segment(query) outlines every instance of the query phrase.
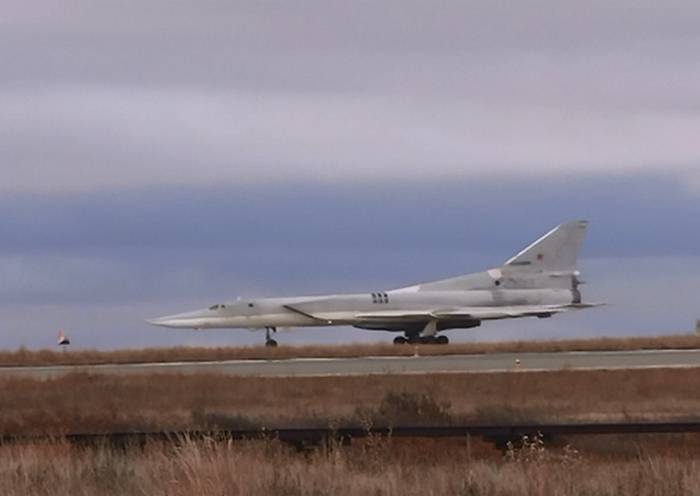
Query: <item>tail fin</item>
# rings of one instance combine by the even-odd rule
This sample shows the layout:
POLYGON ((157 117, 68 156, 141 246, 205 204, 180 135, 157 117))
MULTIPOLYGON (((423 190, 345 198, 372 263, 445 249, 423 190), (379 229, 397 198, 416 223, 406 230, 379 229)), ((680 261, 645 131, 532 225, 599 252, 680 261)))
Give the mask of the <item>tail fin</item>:
POLYGON ((412 292, 421 291, 444 291, 490 289, 498 288, 505 289, 540 289, 544 288, 569 289, 574 291, 574 303, 580 303, 581 299, 578 289, 578 273, 575 267, 588 222, 583 220, 579 220, 560 225, 539 239, 506 262, 503 266, 482 272, 455 277, 402 288, 394 291, 412 292))
POLYGON ((581 219, 563 224, 555 228, 510 259, 505 263, 506 267, 529 269, 547 271, 571 271, 575 270, 576 263, 587 228, 589 222, 581 219))

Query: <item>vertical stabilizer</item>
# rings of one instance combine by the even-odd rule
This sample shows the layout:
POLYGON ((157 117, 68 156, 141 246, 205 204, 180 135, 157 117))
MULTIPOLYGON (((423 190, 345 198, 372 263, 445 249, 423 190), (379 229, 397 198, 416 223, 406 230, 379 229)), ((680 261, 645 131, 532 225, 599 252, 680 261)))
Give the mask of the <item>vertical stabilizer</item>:
POLYGON ((563 224, 553 229, 513 257, 502 266, 487 271, 450 278, 407 287, 396 290, 405 292, 428 291, 484 290, 505 289, 565 289, 574 291, 574 302, 580 302, 579 283, 576 263, 587 228, 588 222, 583 219, 563 224))
POLYGON ((575 270, 577 260, 589 221, 577 220, 560 225, 552 230, 507 261, 504 267, 529 269, 547 271, 571 271, 575 270))

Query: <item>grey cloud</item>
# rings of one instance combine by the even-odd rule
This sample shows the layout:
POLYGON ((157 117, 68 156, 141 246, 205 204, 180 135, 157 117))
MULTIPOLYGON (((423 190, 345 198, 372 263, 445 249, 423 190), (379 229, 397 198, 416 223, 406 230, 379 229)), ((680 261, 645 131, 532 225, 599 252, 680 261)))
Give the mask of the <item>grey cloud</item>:
MULTIPOLYGON (((509 4, 498 2, 295 2, 176 2, 160 0, 149 2, 83 2, 9 2, 3 12, 3 31, 6 41, 0 49, 4 69, 0 80, 25 84, 83 86, 153 85, 157 88, 187 87, 207 89, 214 87, 283 91, 414 91, 424 86, 441 92, 448 88, 464 97, 489 91, 489 84, 497 84, 512 91, 524 86, 544 87, 544 93, 567 89, 556 87, 562 76, 585 77, 570 96, 598 85, 598 90, 628 82, 631 94, 653 82, 669 84, 685 75, 697 75, 697 50, 700 9, 694 1, 657 2, 556 2, 537 0, 509 4)), ((695 85, 675 82, 689 90, 695 85)))
POLYGON ((640 38, 652 42, 696 36, 697 4, 688 0, 666 2, 662 5, 651 1, 579 2, 524 1, 514 4, 482 1, 460 2, 411 2, 389 1, 378 4, 369 2, 303 1, 293 5, 283 2, 177 2, 160 0, 151 2, 92 2, 84 1, 19 3, 12 1, 4 11, 4 23, 10 32, 37 36, 44 29, 45 36, 60 34, 71 35, 77 40, 86 35, 107 41, 127 35, 143 45, 151 41, 169 41, 175 45, 195 42, 230 41, 228 49, 234 52, 244 52, 250 47, 262 52, 278 51, 287 52, 336 50, 341 51, 413 51, 460 52, 502 46, 509 50, 526 47, 555 50, 565 48, 619 44, 625 41, 639 42, 640 38))
MULTIPOLYGON (((609 302, 612 306, 547 322, 495 323, 471 333, 454 333, 458 339, 489 339, 673 332, 687 330, 695 318, 699 279, 697 249, 700 238, 700 203, 675 180, 661 176, 631 178, 622 176, 469 181, 447 184, 441 181, 383 183, 370 186, 337 185, 320 188, 310 184, 260 185, 256 187, 164 189, 45 195, 6 195, 0 198, 0 240, 0 309, 6 321, 0 332, 6 346, 52 344, 57 327, 65 327, 81 345, 103 347, 197 343, 208 344, 259 342, 259 336, 245 332, 179 333, 150 329, 142 320, 241 296, 267 296, 385 289, 478 270, 499 264, 553 225, 566 219, 584 217, 592 221, 581 267, 588 284, 584 289, 588 300, 609 302)), ((287 342, 385 339, 384 335, 343 329, 339 333, 305 330, 282 337, 287 342)))
MULTIPOLYGON (((627 308, 568 318, 570 335, 625 328, 641 331, 684 325, 694 307, 687 299, 673 312, 655 314, 631 303, 652 301, 658 285, 692 294, 694 278, 683 276, 676 260, 683 260, 692 276, 698 244, 700 175, 697 133, 700 122, 700 7, 693 1, 558 2, 539 0, 520 2, 204 2, 70 1, 6 2, 0 22, 4 40, 0 47, 0 240, 0 308, 6 317, 5 343, 43 344, 47 329, 65 323, 86 346, 114 346, 123 343, 218 342, 230 334, 200 337, 146 331, 141 319, 229 295, 358 290, 424 280, 497 263, 544 228, 568 218, 587 217, 594 221, 586 249, 602 297, 621 294, 634 282, 627 308), (595 265, 601 257, 612 257, 622 264, 595 265)), ((531 337, 558 332, 560 321, 528 323, 531 337)), ((496 325, 471 336, 507 336, 521 328, 496 325)), ((298 339, 324 340, 328 334, 303 331, 298 339)), ((374 335, 349 331, 352 339, 375 339, 374 335)), ((241 342, 258 338, 236 333, 241 342)), ((657 301, 672 304, 669 293, 657 301)))
POLYGON ((285 181, 299 179, 320 183, 351 181, 361 183, 375 180, 478 177, 514 174, 524 171, 538 176, 608 172, 628 173, 664 170, 680 178, 697 178, 698 149, 695 144, 698 116, 673 113, 638 113, 619 115, 583 109, 565 111, 509 103, 493 107, 485 103, 430 100, 416 103, 390 98, 330 98, 270 95, 266 97, 237 94, 199 94, 172 92, 77 90, 68 91, 6 94, 0 100, 6 111, 0 118, 4 139, 0 146, 0 156, 8 179, 0 185, 5 191, 89 190, 143 185, 230 184, 285 181))
POLYGON ((161 253, 163 259, 228 252, 235 256, 251 252, 302 254, 306 252, 372 252, 383 246, 391 256, 398 251, 444 250, 450 252, 492 253, 503 249, 503 257, 536 234, 564 220, 583 217, 592 220, 592 234, 586 246, 592 256, 695 255, 700 233, 700 204, 681 182, 662 175, 646 176, 577 176, 545 179, 524 177, 446 182, 440 179, 419 183, 403 180, 364 185, 336 184, 320 187, 300 181, 281 185, 268 184, 174 189, 156 188, 73 194, 16 194, 0 197, 0 208, 4 213, 0 226, 1 252, 10 255, 41 253, 64 256, 119 257, 128 261, 135 256, 150 260, 161 253))
POLYGON ((489 2, 404 3, 316 2, 288 3, 82 2, 11 3, 4 11, 0 83, 0 157, 6 177, 0 186, 6 191, 90 190, 144 185, 231 184, 307 179, 322 183, 337 181, 368 182, 402 177, 420 181, 436 175, 448 179, 488 175, 593 173, 663 171, 699 184, 695 138, 700 116, 700 65, 697 52, 700 10, 694 1, 659 5, 649 2, 546 2, 538 0, 511 5, 489 2))

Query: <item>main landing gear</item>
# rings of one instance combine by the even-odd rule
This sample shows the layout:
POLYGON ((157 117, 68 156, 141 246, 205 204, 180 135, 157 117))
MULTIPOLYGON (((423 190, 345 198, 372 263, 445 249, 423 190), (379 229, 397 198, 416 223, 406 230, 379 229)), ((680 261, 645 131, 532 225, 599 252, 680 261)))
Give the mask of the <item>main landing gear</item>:
POLYGON ((414 344, 435 344, 444 345, 449 344, 449 339, 443 335, 437 336, 427 336, 423 337, 419 336, 399 336, 394 338, 393 342, 395 345, 414 344))
POLYGON ((276 333, 276 328, 274 327, 266 327, 266 337, 265 346, 270 347, 277 347, 278 345, 277 341, 271 338, 270 334, 271 332, 276 333))

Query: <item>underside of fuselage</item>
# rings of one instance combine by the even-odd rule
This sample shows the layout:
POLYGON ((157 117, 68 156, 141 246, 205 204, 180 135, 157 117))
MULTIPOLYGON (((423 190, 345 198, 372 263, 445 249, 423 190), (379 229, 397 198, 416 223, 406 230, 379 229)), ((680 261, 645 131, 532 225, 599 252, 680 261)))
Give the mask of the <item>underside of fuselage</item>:
MULTIPOLYGON (((368 330, 398 332, 402 332, 409 336, 414 336, 419 335, 425 328, 428 322, 402 323, 388 323, 355 324, 352 326, 359 329, 368 330)), ((436 323, 436 331, 442 331, 454 329, 469 329, 481 326, 481 320, 441 320, 436 323)))

